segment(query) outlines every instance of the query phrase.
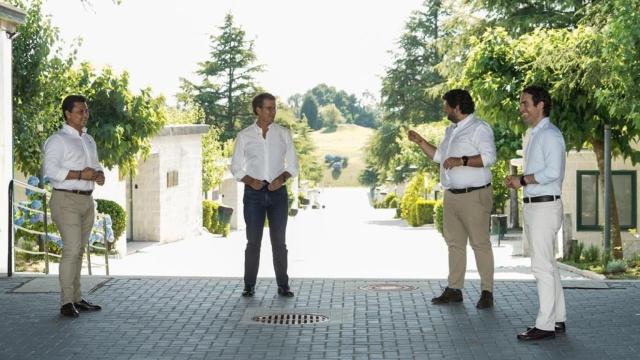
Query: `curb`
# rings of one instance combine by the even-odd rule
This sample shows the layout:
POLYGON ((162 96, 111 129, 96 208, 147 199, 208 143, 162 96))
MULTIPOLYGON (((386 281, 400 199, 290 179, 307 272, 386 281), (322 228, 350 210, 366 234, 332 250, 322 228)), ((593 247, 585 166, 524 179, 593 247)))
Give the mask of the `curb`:
POLYGON ((587 270, 578 269, 578 268, 559 262, 557 262, 559 268, 568 271, 575 273, 592 280, 607 280, 606 276, 587 270))

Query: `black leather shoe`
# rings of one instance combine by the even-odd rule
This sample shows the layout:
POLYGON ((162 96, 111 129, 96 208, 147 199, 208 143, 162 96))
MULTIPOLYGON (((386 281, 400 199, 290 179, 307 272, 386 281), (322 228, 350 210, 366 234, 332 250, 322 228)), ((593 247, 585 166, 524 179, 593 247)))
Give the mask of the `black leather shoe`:
POLYGON ((255 288, 250 286, 245 286, 244 291, 243 289, 242 296, 245 297, 253 297, 255 293, 255 288))
POLYGON ((60 309, 60 313, 64 316, 68 317, 72 317, 76 318, 79 317, 79 313, 77 309, 75 307, 73 303, 68 303, 63 305, 60 309))
MULTIPOLYGON (((556 334, 564 334, 566 331, 566 326, 565 322, 556 322, 555 325, 555 330, 556 334)), ((527 330, 529 330, 533 328, 534 327, 528 327, 527 330)))
POLYGON ((77 310, 84 311, 97 311, 101 310, 101 306, 96 304, 93 304, 89 302, 84 299, 80 299, 82 300, 73 304, 77 310))
POLYGON ((282 296, 283 297, 294 297, 294 293, 291 291, 290 291, 289 287, 283 287, 279 286, 277 291, 278 295, 282 296))
POLYGON ((462 293, 460 289, 455 289, 446 287, 444 291, 441 296, 433 298, 431 299, 432 304, 446 304, 452 302, 462 302, 463 298, 462 293))
POLYGON ((535 327, 533 327, 525 332, 517 335, 517 339, 524 341, 532 341, 546 339, 550 339, 555 338, 555 331, 551 331, 541 330, 535 327))
POLYGON ((478 302, 477 303, 476 308, 480 309, 484 309, 493 307, 494 305, 494 301, 492 292, 484 290, 483 290, 481 294, 481 296, 478 302))

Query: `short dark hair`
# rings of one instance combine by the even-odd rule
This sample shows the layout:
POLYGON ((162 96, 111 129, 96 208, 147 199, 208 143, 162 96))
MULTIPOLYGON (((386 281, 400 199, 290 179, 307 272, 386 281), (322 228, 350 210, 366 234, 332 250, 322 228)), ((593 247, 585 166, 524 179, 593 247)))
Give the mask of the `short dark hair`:
POLYGON ((264 100, 271 100, 275 101, 277 99, 272 94, 268 93, 264 92, 266 93, 261 93, 254 97, 252 101, 252 106, 254 114, 257 115, 257 111, 255 110, 259 107, 262 107, 264 100))
POLYGON ((81 95, 70 95, 66 97, 65 97, 62 103, 62 104, 63 119, 66 120, 65 110, 66 111, 72 112, 75 105, 75 103, 79 102, 82 103, 86 103, 87 101, 85 97, 81 95))
POLYGON ((464 114, 472 114, 475 110, 475 105, 473 100, 467 90, 459 89, 453 89, 444 94, 443 98, 446 102, 451 108, 460 107, 460 111, 464 114))
POLYGON ((552 106, 552 102, 550 94, 547 90, 540 86, 533 85, 525 88, 522 92, 532 95, 533 105, 536 106, 541 100, 544 104, 543 111, 545 116, 549 116, 552 106))

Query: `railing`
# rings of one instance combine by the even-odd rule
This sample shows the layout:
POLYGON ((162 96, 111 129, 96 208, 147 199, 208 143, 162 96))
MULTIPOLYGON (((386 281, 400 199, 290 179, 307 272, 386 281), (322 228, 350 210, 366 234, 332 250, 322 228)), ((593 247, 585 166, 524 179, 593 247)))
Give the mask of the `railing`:
MULTIPOLYGON (((9 193, 8 250, 8 276, 12 276, 14 267, 13 258, 15 252, 24 253, 32 255, 44 255, 45 269, 45 273, 49 275, 49 256, 61 258, 61 256, 49 252, 49 243, 51 238, 59 238, 59 235, 50 234, 48 228, 50 214, 47 209, 47 201, 50 194, 48 191, 14 179, 9 182, 9 193), (15 245, 15 235, 17 230, 39 236, 43 239, 43 251, 32 251, 21 248, 15 245), (16 224, 15 217, 15 213, 16 209, 22 209, 30 213, 41 214, 44 227, 43 231, 34 230, 21 226, 23 224, 16 224), (37 209, 15 202, 15 189, 16 185, 41 196, 42 202, 42 210, 37 209)), ((91 249, 104 251, 106 275, 109 275, 109 246, 106 215, 97 213, 96 220, 101 222, 102 226, 104 247, 96 246, 89 242, 86 245, 87 264, 89 276, 92 274, 91 249)))

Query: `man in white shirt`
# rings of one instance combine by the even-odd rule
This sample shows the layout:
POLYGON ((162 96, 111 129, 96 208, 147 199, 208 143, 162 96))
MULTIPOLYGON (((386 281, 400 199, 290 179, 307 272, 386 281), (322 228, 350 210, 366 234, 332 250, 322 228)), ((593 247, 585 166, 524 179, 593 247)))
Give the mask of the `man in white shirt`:
POLYGON ((44 174, 49 178, 53 188, 50 204, 52 219, 61 235, 63 246, 59 269, 59 278, 61 290, 61 315, 71 317, 79 317, 79 311, 94 311, 102 309, 99 305, 92 304, 81 297, 80 277, 84 247, 88 242, 95 219, 94 201, 91 195, 95 184, 103 185, 105 181, 103 170, 99 163, 95 141, 86 131, 86 126, 89 116, 89 110, 84 96, 72 95, 63 99, 62 110, 65 121, 61 129, 48 138, 44 146, 44 174))
POLYGON ((455 89, 444 94, 444 111, 452 124, 446 129, 444 138, 437 148, 413 130, 409 130, 408 139, 418 144, 424 153, 434 161, 440 163, 440 182, 446 190, 444 196, 444 231, 443 236, 448 246, 449 264, 448 285, 441 295, 432 299, 432 304, 445 304, 463 301, 462 291, 466 269, 466 248, 468 240, 474 252, 481 281, 481 296, 475 307, 481 309, 493 307, 493 290, 494 262, 489 231, 493 199, 490 166, 496 162, 496 151, 492 129, 488 124, 474 115, 475 105, 467 90, 455 89))
POLYGON ((549 93, 543 87, 531 86, 524 89, 521 95, 519 110, 525 123, 530 127, 530 136, 524 152, 524 175, 506 177, 505 184, 511 188, 516 189, 523 187, 523 203, 524 231, 530 244, 532 272, 536 280, 539 298, 539 310, 535 324, 516 337, 520 340, 537 340, 555 337, 556 333, 565 333, 566 314, 564 294, 554 253, 554 244, 558 232, 562 224, 563 204, 560 198, 565 167, 566 148, 562 133, 549 119, 552 103, 549 93))
POLYGON ((252 102, 253 111, 257 117, 256 122, 238 133, 231 162, 230 169, 234 177, 245 184, 243 203, 246 227, 247 246, 245 252, 244 290, 242 296, 249 297, 254 295, 259 265, 260 251, 265 219, 268 219, 274 266, 279 295, 290 298, 295 294, 290 290, 287 266, 286 228, 288 216, 288 195, 286 187, 287 180, 298 175, 298 163, 291 134, 288 129, 274 123, 276 112, 276 98, 272 95, 265 92, 256 96, 252 102))

